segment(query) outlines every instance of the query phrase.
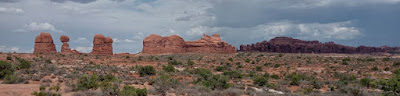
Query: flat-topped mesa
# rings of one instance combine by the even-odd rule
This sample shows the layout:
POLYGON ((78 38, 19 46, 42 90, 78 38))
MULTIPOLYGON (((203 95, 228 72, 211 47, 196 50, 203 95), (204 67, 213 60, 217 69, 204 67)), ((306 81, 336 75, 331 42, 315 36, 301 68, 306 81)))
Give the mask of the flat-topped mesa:
POLYGON ((93 46, 91 54, 106 55, 112 55, 113 53, 113 49, 112 45, 113 41, 111 37, 105 37, 104 35, 100 34, 96 34, 94 37, 93 42, 93 46))
POLYGON ((33 53, 42 53, 46 54, 51 53, 57 53, 55 45, 53 41, 53 39, 50 33, 43 32, 35 38, 35 42, 34 49, 33 53))
POLYGON ((203 36, 200 40, 192 41, 184 41, 180 36, 176 35, 162 37, 158 35, 152 34, 151 35, 145 38, 143 42, 143 48, 142 52, 148 54, 162 54, 183 53, 234 53, 236 52, 236 48, 231 45, 225 42, 221 41, 219 34, 215 34, 211 37, 207 35, 203 35, 203 36))
POLYGON ((60 40, 63 44, 61 48, 61 53, 64 54, 79 54, 81 53, 76 50, 71 50, 71 48, 70 48, 68 43, 69 41, 69 37, 65 35, 62 35, 60 38, 60 40))
POLYGON ((333 42, 321 43, 318 41, 305 41, 297 39, 295 39, 287 37, 278 37, 271 39, 268 43, 268 41, 259 42, 255 44, 243 45, 240 46, 240 50, 238 51, 249 52, 267 52, 288 53, 365 53, 384 52, 388 52, 392 51, 399 50, 400 48, 396 47, 380 47, 382 48, 374 47, 370 47, 360 46, 356 48, 355 47, 340 45, 341 44, 336 44, 333 42))

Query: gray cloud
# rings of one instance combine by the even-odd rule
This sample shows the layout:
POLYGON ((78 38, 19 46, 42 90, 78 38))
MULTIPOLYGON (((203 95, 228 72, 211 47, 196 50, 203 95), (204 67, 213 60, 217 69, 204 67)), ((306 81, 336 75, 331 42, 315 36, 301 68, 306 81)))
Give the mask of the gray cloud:
POLYGON ((14 3, 19 1, 21 0, 0 0, 0 3, 14 3))
POLYGON ((80 3, 87 4, 85 3, 90 3, 95 1, 97 0, 51 0, 51 1, 59 3, 63 3, 67 1, 75 2, 80 3))

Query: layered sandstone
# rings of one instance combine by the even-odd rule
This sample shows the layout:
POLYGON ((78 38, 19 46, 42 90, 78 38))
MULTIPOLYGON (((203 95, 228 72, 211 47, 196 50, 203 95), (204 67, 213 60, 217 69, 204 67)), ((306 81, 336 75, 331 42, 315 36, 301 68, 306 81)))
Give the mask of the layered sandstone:
POLYGON ((203 35, 203 36, 200 40, 192 41, 184 41, 180 36, 174 35, 163 37, 153 34, 144 39, 143 44, 143 48, 142 52, 144 53, 151 54, 161 54, 182 53, 235 53, 237 49, 233 46, 227 43, 222 41, 219 35, 220 34, 214 34, 212 37, 207 35, 203 35))
POLYGON ((55 45, 53 41, 53 39, 50 33, 43 32, 35 38, 34 50, 33 53, 46 53, 44 54, 53 53, 57 53, 55 45))
POLYGON ((374 47, 370 47, 362 46, 356 47, 346 46, 338 44, 336 44, 333 42, 321 43, 318 41, 305 41, 297 39, 295 39, 287 37, 277 37, 267 41, 259 42, 255 44, 243 45, 240 46, 240 50, 238 51, 249 52, 267 52, 288 53, 364 53, 385 52, 389 52, 397 50, 399 50, 400 48, 396 47, 380 47, 382 48, 374 47))
POLYGON ((71 48, 70 48, 68 43, 69 41, 69 37, 65 35, 62 35, 60 38, 60 40, 63 44, 61 48, 61 53, 66 54, 77 54, 81 53, 76 50, 71 50, 71 48))
POLYGON ((91 54, 109 55, 112 55, 113 53, 113 49, 112 45, 113 41, 111 37, 105 37, 104 35, 100 34, 96 34, 94 37, 93 42, 93 46, 91 54))

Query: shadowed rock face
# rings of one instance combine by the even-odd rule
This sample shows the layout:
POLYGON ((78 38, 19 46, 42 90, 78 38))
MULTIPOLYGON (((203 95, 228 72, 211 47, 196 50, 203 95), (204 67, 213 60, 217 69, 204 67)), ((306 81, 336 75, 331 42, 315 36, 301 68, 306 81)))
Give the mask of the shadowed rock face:
POLYGON ((185 41, 180 37, 176 35, 166 36, 167 37, 162 37, 158 35, 152 34, 144 39, 143 44, 143 48, 142 52, 148 54, 161 54, 182 53, 235 53, 237 49, 233 46, 225 42, 221 41, 219 34, 214 34, 212 37, 207 35, 203 35, 203 36, 200 40, 192 41, 185 41))
POLYGON ((33 53, 46 53, 44 54, 51 53, 57 53, 55 46, 54 42, 53 44, 53 39, 50 33, 43 32, 35 38, 35 42, 34 49, 33 53))
POLYGON ((399 50, 400 48, 396 47, 386 47, 386 46, 378 48, 379 47, 372 47, 360 46, 356 48, 357 47, 346 46, 338 44, 336 44, 333 42, 321 43, 318 41, 304 41, 287 37, 277 37, 272 39, 268 42, 269 41, 264 41, 256 43, 257 44, 242 45, 240 46, 240 50, 238 51, 249 52, 267 52, 288 53, 365 53, 384 52, 388 52, 396 50, 399 50))
POLYGON ((66 54, 79 54, 81 53, 76 50, 71 50, 68 43, 69 41, 69 37, 65 35, 62 35, 60 38, 60 40, 63 44, 61 48, 61 53, 66 54))
POLYGON ((94 36, 93 43, 93 48, 91 54, 107 55, 112 55, 113 53, 113 49, 112 45, 113 41, 111 37, 105 37, 105 36, 101 34, 97 34, 94 36))

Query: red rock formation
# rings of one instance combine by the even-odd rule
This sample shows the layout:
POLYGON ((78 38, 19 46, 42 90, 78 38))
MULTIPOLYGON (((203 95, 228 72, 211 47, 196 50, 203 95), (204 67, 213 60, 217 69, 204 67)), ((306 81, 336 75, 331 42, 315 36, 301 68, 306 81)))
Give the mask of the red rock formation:
POLYGON ((35 42, 34 49, 33 53, 46 53, 44 54, 51 53, 57 53, 55 46, 55 43, 54 45, 52 37, 50 33, 43 32, 35 38, 35 42))
POLYGON ((237 49, 233 46, 228 44, 228 43, 221 41, 219 34, 215 34, 211 37, 207 35, 204 35, 200 40, 192 41, 185 41, 180 37, 176 35, 166 36, 168 37, 162 37, 158 35, 152 34, 144 39, 143 44, 143 48, 142 52, 144 53, 151 54, 160 54, 181 53, 235 53, 237 49))
POLYGON ((61 53, 66 54, 79 54, 81 53, 76 50, 71 50, 68 43, 69 41, 69 37, 65 35, 62 35, 60 38, 60 40, 63 44, 61 48, 61 53))
POLYGON ((375 47, 370 47, 360 46, 356 48, 355 47, 347 46, 342 45, 333 43, 334 42, 321 43, 318 41, 304 41, 287 37, 277 37, 272 39, 268 42, 268 41, 259 42, 255 44, 247 45, 241 45, 239 51, 248 52, 268 52, 289 53, 366 53, 383 52, 387 52, 397 50, 399 50, 400 48, 396 47, 392 48, 393 47, 383 47, 379 48, 375 47))
POLYGON ((93 43, 93 48, 91 54, 96 54, 107 55, 111 55, 113 54, 113 50, 111 49, 113 49, 112 45, 113 41, 111 37, 105 37, 105 36, 101 34, 97 34, 94 36, 93 43))

